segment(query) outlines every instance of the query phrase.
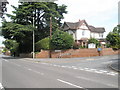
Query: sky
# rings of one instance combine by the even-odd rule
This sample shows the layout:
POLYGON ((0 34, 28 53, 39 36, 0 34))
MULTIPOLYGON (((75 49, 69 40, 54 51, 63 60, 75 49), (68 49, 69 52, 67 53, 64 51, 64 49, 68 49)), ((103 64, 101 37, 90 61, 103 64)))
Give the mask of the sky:
MULTIPOLYGON (((64 20, 63 18, 62 22, 66 21, 67 22, 77 22, 79 20, 84 20, 82 19, 86 20, 86 22, 90 25, 92 25, 96 27, 104 27, 106 31, 104 34, 104 37, 106 37, 106 36, 109 32, 113 30, 113 29, 118 23, 118 3, 120 0, 59 0, 55 2, 59 5, 65 4, 67 7, 68 14, 64 14, 64 20)), ((7 9, 9 10, 6 12, 11 14, 13 10, 11 6, 11 5, 18 6, 18 0, 8 0, 9 4, 7 5, 7 9)), ((5 39, 2 37, 0 37, 0 46, 2 45, 2 41, 5 39)), ((9 20, 8 17, 7 20, 9 20)))

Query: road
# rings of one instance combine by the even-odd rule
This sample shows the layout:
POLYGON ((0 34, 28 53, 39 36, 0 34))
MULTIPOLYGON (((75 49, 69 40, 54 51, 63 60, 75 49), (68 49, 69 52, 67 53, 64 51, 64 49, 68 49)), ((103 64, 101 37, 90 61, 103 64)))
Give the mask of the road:
MULTIPOLYGON (((0 55, 0 59, 2 62, 2 64, 0 64, 0 67, 2 67, 2 75, 1 73, 2 80, 1 84, 6 88, 79 88, 83 89, 88 88, 118 88, 118 73, 108 69, 109 70, 102 68, 102 69, 97 67, 95 69, 95 63, 102 62, 103 60, 101 57, 101 61, 98 61, 93 62, 94 61, 92 58, 83 58, 87 60, 86 61, 80 58, 75 60, 77 61, 76 62, 71 59, 70 61, 66 60, 66 59, 62 61, 62 58, 60 62, 60 59, 55 61, 55 59, 51 60, 45 59, 47 60, 40 59, 42 60, 38 59, 34 60, 22 58, 15 58, 2 55, 0 55), (93 63, 94 63, 92 68, 90 65, 90 62, 92 65, 92 61, 93 63), (86 67, 85 65, 86 62, 86 67)), ((108 64, 108 58, 106 62, 104 65, 108 64)), ((114 59, 116 59, 116 56, 114 56, 114 59)), ((102 67, 102 65, 98 65, 100 66, 102 67)))

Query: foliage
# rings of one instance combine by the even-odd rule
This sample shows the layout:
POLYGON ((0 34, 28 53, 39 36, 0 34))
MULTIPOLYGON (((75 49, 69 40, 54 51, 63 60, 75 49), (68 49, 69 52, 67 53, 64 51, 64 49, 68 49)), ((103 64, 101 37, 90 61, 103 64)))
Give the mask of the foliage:
POLYGON ((48 36, 47 38, 45 38, 41 40, 36 43, 36 50, 41 50, 41 49, 45 50, 49 50, 49 48, 50 42, 49 44, 50 40, 48 36))
POLYGON ((8 14, 7 15, 11 20, 11 22, 4 21, 2 27, 2 34, 6 39, 15 40, 19 43, 19 53, 28 53, 32 52, 32 44, 33 46, 32 39, 32 31, 35 30, 35 43, 44 38, 49 36, 50 21, 50 17, 52 17, 52 30, 54 31, 58 28, 59 28, 61 24, 61 20, 64 19, 63 14, 67 13, 65 4, 60 6, 55 3, 51 2, 26 2, 19 4, 19 6, 18 7, 12 6, 14 9, 13 13, 12 15, 8 14), (34 23, 34 28, 33 26, 34 23))
POLYGON ((85 48, 89 48, 86 46, 81 46, 78 48, 84 49, 85 48))
POLYGON ((110 47, 112 47, 114 49, 120 49, 120 25, 117 25, 113 30, 113 31, 108 34, 106 38, 106 39, 110 45, 110 47))
POLYGON ((52 37, 51 42, 51 48, 55 50, 55 49, 58 50, 65 49, 69 49, 73 46, 74 40, 72 36, 65 32, 58 30, 56 31, 55 31, 52 37))
POLYGON ((32 27, 32 25, 23 25, 15 23, 9 22, 4 22, 2 26, 2 34, 4 37, 4 38, 12 40, 15 40, 20 43, 18 44, 20 45, 19 48, 20 52, 19 50, 20 53, 26 52, 30 52, 32 49, 32 39, 31 35, 32 37, 32 32, 35 28, 32 27))
POLYGON ((12 56, 15 52, 17 55, 19 44, 20 43, 18 43, 14 40, 6 40, 4 41, 3 42, 3 43, 8 50, 10 50, 12 56))
POLYGON ((2 53, 4 54, 9 51, 7 48, 3 48, 2 53))
POLYGON ((94 38, 90 38, 88 41, 88 44, 92 43, 96 44, 96 47, 100 47, 101 46, 99 41, 98 40, 94 38))
POLYGON ((14 16, 12 15, 8 15, 8 17, 10 17, 13 21, 14 22, 19 24, 26 25, 33 24, 33 17, 34 19, 34 24, 37 29, 36 34, 36 38, 37 40, 35 41, 38 41, 44 38, 49 36, 49 30, 50 24, 49 26, 50 22, 50 17, 52 17, 52 27, 53 31, 60 27, 61 23, 61 20, 64 19, 63 14, 67 13, 66 8, 66 6, 64 5, 59 6, 55 3, 51 2, 27 2, 23 3, 20 3, 22 4, 18 6, 18 8, 14 6, 11 6, 16 10, 12 12, 16 15, 14 16))

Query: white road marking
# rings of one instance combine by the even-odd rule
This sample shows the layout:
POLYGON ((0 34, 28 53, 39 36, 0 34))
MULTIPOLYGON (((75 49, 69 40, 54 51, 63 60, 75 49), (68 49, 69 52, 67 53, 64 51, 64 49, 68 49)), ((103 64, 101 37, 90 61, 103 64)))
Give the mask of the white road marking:
POLYGON ((111 73, 107 73, 107 75, 110 75, 115 76, 116 74, 111 73))
POLYGON ((54 65, 52 66, 56 66, 58 65, 54 65))
POLYGON ((0 90, 2 90, 4 88, 0 82, 0 90))
POLYGON ((71 66, 74 67, 76 66, 71 66))
POLYGON ((96 71, 94 72, 97 73, 102 73, 104 72, 96 71))
POLYGON ((4 60, 4 61, 9 62, 8 60, 4 60))
POLYGON ((104 83, 91 79, 85 77, 77 76, 76 78, 84 79, 85 80, 94 82, 106 85, 112 87, 110 86, 117 88, 119 86, 115 85, 109 84, 104 83))
POLYGON ((88 70, 90 68, 83 68, 88 70))
POLYGON ((67 67, 65 66, 60 66, 63 67, 67 67))
POLYGON ((72 68, 75 69, 79 69, 77 68, 72 68))
POLYGON ((60 67, 60 65, 57 65, 57 67, 60 67))
POLYGON ((32 71, 30 70, 33 70, 29 68, 28 70, 32 71))
POLYGON ((41 75, 44 75, 44 73, 41 73, 41 75))
POLYGON ((101 72, 105 72, 104 73, 109 71, 102 70, 98 70, 101 72))
POLYGON ((81 69, 78 70, 85 70, 81 68, 81 69))
POLYGON ((44 75, 44 73, 40 73, 39 71, 35 71, 35 70, 29 68, 28 70, 39 74, 44 75))
POLYGON ((96 71, 96 69, 89 69, 92 71, 96 71))
POLYGON ((89 69, 84 71, 92 72, 94 72, 89 69))
MULTIPOLYGON (((106 71, 104 70, 99 70, 91 68, 86 67, 86 68, 79 67, 73 66, 64 66, 53 64, 49 64, 49 65, 55 66, 56 67, 69 68, 76 69, 84 71, 93 72, 94 73, 105 74, 114 76, 118 74, 118 73, 106 71)), ((49 63, 41 63, 43 64, 47 64, 48 66, 48 64, 49 63)))
POLYGON ((59 81, 67 84, 78 88, 83 88, 83 87, 76 85, 66 81, 60 80, 62 79, 56 79, 59 81))
POLYGON ((112 61, 106 61, 108 62, 103 62, 103 64, 108 64, 114 62, 112 61))

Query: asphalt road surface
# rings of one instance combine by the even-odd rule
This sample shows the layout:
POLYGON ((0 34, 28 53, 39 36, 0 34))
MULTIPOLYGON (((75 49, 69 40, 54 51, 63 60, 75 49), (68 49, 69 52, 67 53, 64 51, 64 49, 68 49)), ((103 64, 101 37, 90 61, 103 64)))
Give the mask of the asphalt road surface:
POLYGON ((0 67, 2 68, 2 72, 0 76, 1 77, 2 77, 1 85, 7 88, 84 88, 118 88, 118 73, 114 71, 108 69, 107 65, 113 60, 117 60, 117 56, 112 56, 111 60, 107 55, 106 58, 101 57, 88 58, 60 59, 36 59, 34 60, 26 58, 17 58, 0 55, 0 67), (106 59, 105 61, 103 60, 106 59))

